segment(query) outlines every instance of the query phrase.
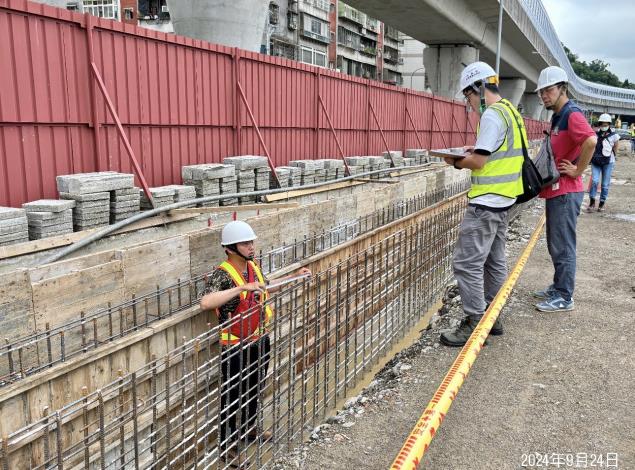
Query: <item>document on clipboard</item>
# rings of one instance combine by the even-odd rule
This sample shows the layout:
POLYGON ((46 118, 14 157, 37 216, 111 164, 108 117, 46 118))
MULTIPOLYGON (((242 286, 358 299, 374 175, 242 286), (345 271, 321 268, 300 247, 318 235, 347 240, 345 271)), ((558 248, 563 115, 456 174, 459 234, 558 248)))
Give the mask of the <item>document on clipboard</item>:
POLYGON ((465 147, 457 147, 457 148, 429 150, 428 152, 430 156, 442 158, 446 158, 459 159, 465 158, 467 156, 465 147))

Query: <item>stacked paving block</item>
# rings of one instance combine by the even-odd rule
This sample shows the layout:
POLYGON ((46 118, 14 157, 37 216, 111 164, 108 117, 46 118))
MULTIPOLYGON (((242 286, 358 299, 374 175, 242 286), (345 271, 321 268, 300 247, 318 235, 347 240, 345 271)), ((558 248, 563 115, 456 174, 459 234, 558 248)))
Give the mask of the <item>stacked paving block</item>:
POLYGON ((300 184, 303 185, 315 184, 316 166, 315 161, 311 160, 294 160, 289 162, 289 165, 295 167, 300 168, 301 172, 301 177, 300 184))
POLYGON ((110 223, 113 224, 131 217, 139 212, 140 208, 140 196, 139 189, 134 187, 114 190, 109 192, 110 198, 110 223))
POLYGON ((263 168, 255 168, 255 190, 258 191, 268 190, 272 186, 269 181, 272 179, 271 170, 267 167, 263 168))
POLYGON ((287 186, 289 187, 300 186, 301 184, 302 169, 300 167, 290 166, 283 166, 275 168, 278 174, 280 179, 282 179, 286 173, 288 179, 287 186))
POLYGON ((351 176, 359 174, 364 172, 368 170, 369 162, 368 157, 356 156, 352 156, 350 157, 346 157, 346 162, 351 172, 351 176))
POLYGON ((28 221, 25 209, 5 207, 0 207, 0 246, 29 241, 28 221))
MULTIPOLYGON (((266 157, 258 156, 246 155, 244 156, 238 156, 228 157, 223 160, 224 164, 234 165, 237 179, 237 189, 239 193, 244 193, 256 191, 256 170, 260 170, 260 174, 264 175, 263 169, 268 168, 268 161, 266 157)), ((240 203, 248 203, 257 201, 257 196, 242 196, 238 198, 240 203)), ((267 174, 267 181, 269 178, 269 174, 267 174)))
POLYGON ((427 163, 427 149, 407 149, 405 158, 410 158, 414 159, 416 165, 427 163))
POLYGON ((30 240, 35 240, 60 235, 68 234, 73 232, 73 209, 75 206, 75 201, 71 200, 48 200, 44 199, 23 204, 28 222, 28 232, 30 240))
POLYGON ((314 160, 315 168, 315 183, 324 183, 326 180, 326 171, 324 168, 324 162, 321 160, 314 160))
MULTIPOLYGON (((368 156, 368 171, 376 171, 381 170, 385 168, 389 168, 391 163, 383 158, 385 157, 377 156, 368 156)), ((378 179, 383 175, 379 173, 374 174, 370 177, 374 179, 378 179)))
MULTIPOLYGON (((174 188, 168 187, 156 187, 152 188, 148 188, 154 202, 154 208, 158 208, 173 204, 176 192, 174 188)), ((152 204, 146 195, 143 189, 139 189, 140 201, 141 210, 149 210, 153 209, 152 204)))
POLYGON ((403 166, 403 152, 401 151, 390 151, 390 155, 388 152, 383 152, 383 158, 387 160, 390 165, 391 159, 391 155, 392 157, 392 162, 394 162, 395 167, 403 166))
MULTIPOLYGON (((182 178, 185 185, 194 186, 197 198, 215 196, 222 194, 232 194, 237 192, 236 187, 236 182, 235 169, 233 165, 221 164, 216 163, 212 164, 203 164, 186 166, 182 167, 182 178)), ((206 206, 214 206, 234 204, 238 201, 233 199, 205 203, 206 206)))
POLYGON ((73 227, 75 231, 83 230, 110 224, 111 218, 111 197, 115 200, 115 218, 122 217, 120 214, 132 213, 134 206, 132 202, 135 198, 134 175, 109 171, 103 172, 63 175, 57 177, 57 187, 62 200, 73 200, 75 204, 73 211, 73 227), (115 195, 110 194, 117 191, 115 195))
POLYGON ((322 159, 317 162, 321 162, 325 171, 326 181, 330 181, 334 180, 338 178, 344 177, 345 172, 344 161, 337 159, 322 159))
POLYGON ((175 203, 189 201, 197 198, 196 187, 189 185, 170 185, 162 187, 164 188, 175 189, 174 202, 175 203))
MULTIPOLYGON (((292 185, 290 183, 290 178, 291 172, 289 168, 281 167, 277 167, 275 170, 280 184, 280 188, 286 188, 292 185)), ((276 180, 273 174, 274 173, 270 173, 270 188, 276 188, 276 180)))

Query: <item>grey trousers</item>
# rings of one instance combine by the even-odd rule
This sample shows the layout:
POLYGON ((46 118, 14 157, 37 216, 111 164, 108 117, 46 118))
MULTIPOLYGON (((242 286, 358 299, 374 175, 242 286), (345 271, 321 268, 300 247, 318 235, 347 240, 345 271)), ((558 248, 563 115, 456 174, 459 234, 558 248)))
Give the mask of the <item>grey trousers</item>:
POLYGON ((468 206, 461 224, 453 259, 453 269, 461 297, 465 314, 469 316, 478 316, 483 314, 486 308, 486 304, 491 303, 506 279, 507 275, 507 267, 505 254, 506 232, 508 221, 508 211, 494 212, 472 206, 468 206))

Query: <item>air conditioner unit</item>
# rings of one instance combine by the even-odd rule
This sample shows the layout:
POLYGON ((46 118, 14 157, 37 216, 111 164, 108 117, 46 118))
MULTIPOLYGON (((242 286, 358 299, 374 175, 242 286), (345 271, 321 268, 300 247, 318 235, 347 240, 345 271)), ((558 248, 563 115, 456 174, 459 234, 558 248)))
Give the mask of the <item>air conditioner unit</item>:
POLYGON ((291 30, 295 30, 298 28, 297 19, 297 15, 292 14, 288 14, 288 29, 291 30))
POLYGON ((169 10, 168 5, 162 5, 161 10, 162 13, 169 13, 169 10))
POLYGON ((399 57, 397 60, 397 62, 399 65, 403 65, 404 63, 404 59, 403 57, 399 57))

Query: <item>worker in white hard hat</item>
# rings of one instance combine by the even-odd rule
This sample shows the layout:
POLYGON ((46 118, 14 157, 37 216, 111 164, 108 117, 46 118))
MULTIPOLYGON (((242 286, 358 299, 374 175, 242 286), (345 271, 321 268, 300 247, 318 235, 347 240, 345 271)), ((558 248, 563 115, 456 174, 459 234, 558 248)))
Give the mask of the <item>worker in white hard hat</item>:
POLYGON ((601 180, 601 192, 597 211, 600 212, 604 211, 605 204, 607 199, 611 180, 611 176, 615 163, 620 137, 611 126, 612 118, 608 113, 603 113, 598 119, 597 142, 591 162, 592 172, 592 179, 589 191, 589 203, 586 209, 589 214, 595 210, 595 205, 598 185, 601 180))
MULTIPOLYGON (((453 259, 453 268, 466 317, 456 329, 441 334, 440 341, 447 346, 463 346, 480 320, 507 277, 507 266, 505 254, 506 236, 509 209, 515 204, 517 196, 523 193, 522 166, 527 145, 527 137, 523 119, 513 104, 500 96, 497 75, 491 66, 483 62, 476 62, 469 65, 463 70, 460 80, 460 91, 469 106, 480 114, 478 134, 474 148, 469 149, 460 159, 447 158, 445 162, 452 165, 457 169, 471 169, 471 188, 468 194, 469 202, 461 225, 453 259)), ((502 322, 498 318, 490 330, 491 335, 503 335, 502 322)))
MULTIPOLYGON (((267 279, 254 259, 256 234, 250 225, 243 221, 232 221, 224 226, 221 235, 221 243, 228 257, 212 272, 207 281, 204 294, 200 300, 201 310, 215 310, 219 318, 220 332, 222 378, 219 440, 222 458, 230 465, 239 466, 248 465, 240 451, 239 444, 242 440, 259 440, 263 442, 272 438, 272 433, 258 428, 256 421, 260 391, 267 373, 270 349, 269 329, 274 315, 267 301, 276 288, 267 287, 267 279), (240 429, 237 425, 237 416, 240 410, 240 429)), ((311 270, 302 267, 295 274, 275 280, 280 281, 297 276, 311 276, 311 270)))
POLYGON ((556 164, 560 173, 559 181, 541 190, 540 197, 545 199, 547 245, 554 267, 553 281, 548 287, 533 294, 542 301, 535 305, 538 310, 545 312, 569 311, 574 309, 573 295, 575 284, 576 260, 576 226, 584 194, 584 190, 581 176, 591 160, 597 141, 595 133, 587 121, 583 112, 568 96, 568 78, 566 73, 561 67, 551 66, 541 71, 536 90, 544 105, 554 113, 551 120, 551 140, 556 164))

